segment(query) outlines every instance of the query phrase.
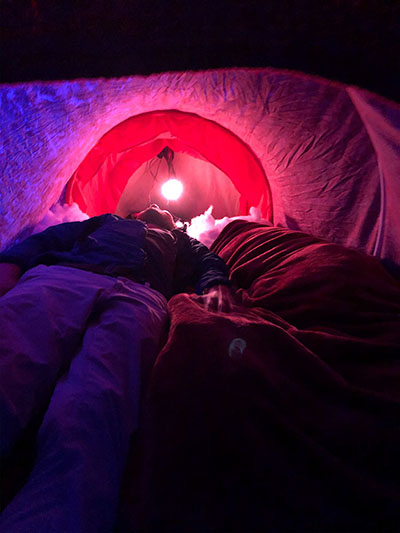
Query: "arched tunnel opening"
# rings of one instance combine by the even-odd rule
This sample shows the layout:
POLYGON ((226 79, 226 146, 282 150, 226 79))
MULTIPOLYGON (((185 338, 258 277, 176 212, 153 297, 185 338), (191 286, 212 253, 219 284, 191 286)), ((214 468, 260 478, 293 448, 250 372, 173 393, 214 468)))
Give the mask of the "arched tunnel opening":
POLYGON ((195 114, 174 110, 164 110, 145 113, 131 117, 109 130, 88 153, 67 184, 66 199, 68 203, 77 203, 81 210, 91 216, 109 212, 125 215, 127 211, 139 211, 154 201, 173 210, 176 215, 187 220, 201 213, 212 204, 217 217, 247 214, 250 206, 259 206, 265 218, 272 219, 272 202, 268 181, 263 168, 251 148, 230 131, 215 122, 195 114), (174 169, 185 187, 183 197, 174 203, 165 201, 160 193, 160 187, 167 178, 167 169, 162 158, 158 157, 167 146, 174 153, 174 169))

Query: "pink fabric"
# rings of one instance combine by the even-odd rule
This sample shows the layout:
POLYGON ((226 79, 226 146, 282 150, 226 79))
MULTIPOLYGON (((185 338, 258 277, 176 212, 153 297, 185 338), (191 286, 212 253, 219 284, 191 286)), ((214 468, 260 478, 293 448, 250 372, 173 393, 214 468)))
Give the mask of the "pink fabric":
POLYGON ((400 201, 400 107, 394 106, 390 103, 371 94, 351 87, 348 92, 361 118, 368 133, 377 158, 380 183, 380 203, 379 228, 373 254, 386 260, 389 267, 395 267, 400 275, 400 201))
MULTIPOLYGON (((58 532, 97 531, 111 530, 115 520, 120 483, 131 435, 138 425, 139 401, 143 376, 155 358, 166 324, 166 299, 158 292, 123 278, 116 279, 66 267, 54 266, 39 266, 27 272, 15 288, 0 299, 1 404, 2 449, 7 453, 33 419, 42 420, 37 439, 37 454, 34 466, 27 481, 2 514, 0 525, 2 531, 58 532)), ((8 478, 2 478, 2 488, 7 487, 8 478)))
MULTIPOLYGON (((39 221, 58 198, 69 179, 102 137, 124 122, 147 112, 175 110, 200 116, 227 130, 249 148, 261 165, 270 186, 275 224, 308 232, 322 238, 399 262, 400 237, 395 224, 396 207, 400 202, 397 167, 398 150, 397 135, 399 106, 393 102, 381 102, 378 97, 350 89, 344 85, 304 74, 271 68, 255 69, 240 68, 200 72, 164 73, 146 77, 136 76, 114 80, 80 80, 60 82, 39 82, 0 87, 5 104, 0 110, 4 148, 4 162, 1 195, 3 210, 0 235, 2 248, 24 228, 39 221), (386 215, 381 211, 385 203, 386 215)), ((245 184, 251 201, 253 174, 247 171, 234 182, 245 184)), ((99 179, 98 197, 102 199, 102 187, 110 188, 106 178, 99 179)), ((218 205, 218 197, 210 191, 209 204, 218 205)), ((262 199, 257 185, 255 204, 262 199)), ((236 156, 228 151, 226 159, 236 156)))

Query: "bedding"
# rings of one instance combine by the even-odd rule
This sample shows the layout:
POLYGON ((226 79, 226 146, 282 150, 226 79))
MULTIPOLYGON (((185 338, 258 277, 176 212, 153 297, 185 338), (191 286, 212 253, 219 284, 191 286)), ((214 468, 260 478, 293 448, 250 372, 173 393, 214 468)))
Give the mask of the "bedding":
POLYGON ((400 514, 400 285, 375 258, 300 232, 237 219, 224 228, 211 248, 229 264, 236 303, 230 314, 207 312, 200 297, 180 293, 169 301, 171 320, 169 337, 154 366, 147 391, 139 434, 133 443, 121 498, 119 531, 195 532, 308 531, 399 531, 400 514))
MULTIPOLYGON (((280 532, 399 531, 400 515, 400 283, 387 272, 378 259, 301 232, 248 220, 235 220, 224 227, 211 248, 228 263, 236 303, 229 314, 207 311, 202 295, 178 294, 169 301, 170 327, 168 338, 156 361, 143 397, 138 433, 134 434, 121 492, 117 531, 208 533, 275 531, 280 532)), ((2 506, 6 505, 25 485, 35 460, 37 431, 40 421, 34 423, 2 469, 2 506)))

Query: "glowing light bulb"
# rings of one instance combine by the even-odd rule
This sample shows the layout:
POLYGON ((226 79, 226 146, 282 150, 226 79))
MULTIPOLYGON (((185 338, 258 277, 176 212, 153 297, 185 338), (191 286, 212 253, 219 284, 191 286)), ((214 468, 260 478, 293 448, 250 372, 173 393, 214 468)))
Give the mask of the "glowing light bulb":
POLYGON ((173 178, 171 179, 170 179, 162 185, 161 191, 164 197, 169 200, 177 200, 181 195, 183 191, 183 187, 182 183, 178 180, 174 178, 173 178))

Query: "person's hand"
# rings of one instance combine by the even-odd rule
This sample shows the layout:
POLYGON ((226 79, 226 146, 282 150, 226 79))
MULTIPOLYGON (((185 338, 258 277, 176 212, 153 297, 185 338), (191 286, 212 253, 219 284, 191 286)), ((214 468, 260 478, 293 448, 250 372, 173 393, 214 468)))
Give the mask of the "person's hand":
POLYGON ((16 285, 21 275, 21 271, 20 267, 14 264, 8 263, 0 263, 0 296, 3 296, 5 294, 16 285))
POLYGON ((208 311, 229 312, 232 310, 234 302, 233 294, 231 288, 225 285, 216 285, 206 289, 200 299, 205 307, 208 311))

